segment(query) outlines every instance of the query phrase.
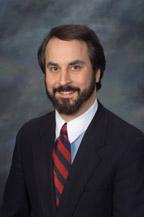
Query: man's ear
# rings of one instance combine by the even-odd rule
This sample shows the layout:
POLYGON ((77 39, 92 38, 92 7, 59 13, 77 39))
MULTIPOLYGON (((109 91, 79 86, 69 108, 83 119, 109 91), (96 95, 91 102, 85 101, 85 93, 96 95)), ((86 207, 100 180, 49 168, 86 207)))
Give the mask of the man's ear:
POLYGON ((95 80, 96 78, 96 82, 97 84, 100 80, 101 76, 101 70, 100 69, 96 69, 95 80))

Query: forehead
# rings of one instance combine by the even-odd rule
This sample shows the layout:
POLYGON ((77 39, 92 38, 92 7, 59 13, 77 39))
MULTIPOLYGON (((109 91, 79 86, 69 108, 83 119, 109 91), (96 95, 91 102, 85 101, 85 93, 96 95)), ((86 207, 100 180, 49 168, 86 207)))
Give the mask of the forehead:
POLYGON ((67 41, 61 40, 57 38, 51 38, 46 47, 46 54, 45 52, 46 61, 53 61, 51 60, 60 61, 60 60, 67 61, 71 61, 76 59, 87 60, 85 59, 89 60, 88 52, 88 48, 86 43, 83 41, 77 40, 73 40, 67 41))

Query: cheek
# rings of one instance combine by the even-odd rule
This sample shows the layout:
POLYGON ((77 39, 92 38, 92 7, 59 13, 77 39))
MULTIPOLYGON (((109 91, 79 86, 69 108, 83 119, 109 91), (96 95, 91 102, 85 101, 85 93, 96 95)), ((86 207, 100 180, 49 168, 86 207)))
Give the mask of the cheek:
POLYGON ((92 79, 96 79, 92 77, 94 76, 93 75, 91 69, 86 69, 88 70, 84 70, 82 71, 74 77, 73 76, 73 80, 77 86, 81 87, 83 89, 87 88, 90 84, 92 80, 92 79))
POLYGON ((86 77, 82 77, 78 79, 78 77, 76 81, 77 86, 78 86, 82 89, 84 89, 88 87, 89 87, 91 80, 92 79, 91 76, 84 76, 86 77))
POLYGON ((46 75, 45 80, 46 85, 49 90, 53 88, 55 84, 55 81, 52 76, 46 75))

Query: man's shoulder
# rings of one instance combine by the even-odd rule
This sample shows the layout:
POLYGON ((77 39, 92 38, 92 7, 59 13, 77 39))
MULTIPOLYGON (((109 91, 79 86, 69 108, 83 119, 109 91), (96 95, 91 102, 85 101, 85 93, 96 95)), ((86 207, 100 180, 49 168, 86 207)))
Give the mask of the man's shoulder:
POLYGON ((108 132, 113 132, 111 133, 115 136, 121 135, 119 136, 131 137, 131 138, 133 137, 140 136, 144 137, 144 133, 139 129, 135 126, 125 120, 118 115, 106 108, 102 105, 101 106, 102 108, 107 120, 107 128, 108 132))
POLYGON ((32 119, 24 123, 20 129, 19 132, 24 131, 29 131, 29 132, 33 131, 37 132, 36 131, 42 128, 44 128, 48 126, 50 126, 54 123, 55 117, 55 113, 56 112, 52 111, 48 113, 38 117, 32 119))

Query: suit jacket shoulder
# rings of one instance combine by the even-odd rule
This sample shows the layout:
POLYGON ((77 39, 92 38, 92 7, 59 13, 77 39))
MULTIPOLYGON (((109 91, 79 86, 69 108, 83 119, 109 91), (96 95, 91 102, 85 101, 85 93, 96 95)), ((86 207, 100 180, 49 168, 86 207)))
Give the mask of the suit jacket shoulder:
POLYGON ((36 128, 40 126, 44 126, 48 124, 49 123, 53 122, 55 119, 55 113, 56 112, 52 111, 39 117, 34 118, 30 120, 23 124, 23 125, 20 129, 20 130, 23 129, 30 128, 28 129, 32 128, 36 128))
POLYGON ((43 131, 51 126, 54 126, 55 124, 55 113, 56 112, 52 111, 48 113, 39 117, 34 118, 30 120, 23 124, 21 128, 20 128, 18 132, 17 137, 21 134, 23 134, 23 133, 28 136, 28 135, 32 135, 31 136, 39 132, 39 131, 43 131))

